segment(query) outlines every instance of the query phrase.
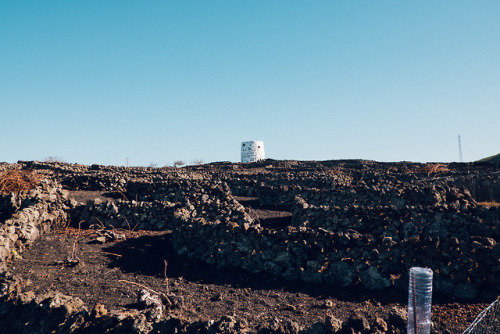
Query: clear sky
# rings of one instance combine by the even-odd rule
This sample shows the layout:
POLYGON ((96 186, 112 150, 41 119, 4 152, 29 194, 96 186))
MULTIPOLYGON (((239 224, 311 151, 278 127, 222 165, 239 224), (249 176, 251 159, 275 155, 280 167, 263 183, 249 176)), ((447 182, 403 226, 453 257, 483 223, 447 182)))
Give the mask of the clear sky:
POLYGON ((0 161, 43 160, 53 155, 71 163, 115 165, 138 165, 171 165, 175 160, 194 161, 239 161, 241 141, 263 140, 268 158, 301 160, 362 159, 389 161, 459 161, 458 135, 461 135, 464 162, 500 153, 500 1, 423 0, 417 1, 352 0, 304 1, 284 0, 142 1, 112 0, 38 1, 0 0, 0 161))

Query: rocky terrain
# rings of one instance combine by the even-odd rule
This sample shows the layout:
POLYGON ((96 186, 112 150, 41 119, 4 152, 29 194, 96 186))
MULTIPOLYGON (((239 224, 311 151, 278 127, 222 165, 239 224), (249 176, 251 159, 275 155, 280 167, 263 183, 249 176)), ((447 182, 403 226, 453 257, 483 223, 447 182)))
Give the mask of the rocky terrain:
POLYGON ((139 168, 35 162, 0 164, 0 184, 3 190, 0 200, 0 333, 76 333, 123 332, 152 333, 405 333, 408 272, 411 266, 430 267, 434 273, 433 332, 438 333, 460 333, 473 321, 476 315, 499 295, 500 288, 500 207, 500 168, 496 163, 445 164, 385 163, 357 160, 312 162, 268 160, 252 164, 218 163, 180 168, 139 168))

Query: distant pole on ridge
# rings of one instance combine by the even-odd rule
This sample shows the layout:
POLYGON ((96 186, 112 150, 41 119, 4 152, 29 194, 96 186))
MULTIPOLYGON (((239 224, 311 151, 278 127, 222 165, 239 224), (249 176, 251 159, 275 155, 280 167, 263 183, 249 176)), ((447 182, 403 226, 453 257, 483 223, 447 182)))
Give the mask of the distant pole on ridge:
POLYGON ((462 152, 461 141, 461 137, 462 136, 458 135, 459 152, 459 161, 462 162, 463 162, 462 152))

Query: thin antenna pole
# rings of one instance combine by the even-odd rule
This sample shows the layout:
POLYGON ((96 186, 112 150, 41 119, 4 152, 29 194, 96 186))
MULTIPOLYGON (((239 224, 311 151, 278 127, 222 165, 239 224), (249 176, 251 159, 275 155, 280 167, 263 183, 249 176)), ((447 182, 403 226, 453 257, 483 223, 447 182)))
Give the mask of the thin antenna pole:
POLYGON ((459 152, 459 157, 461 164, 463 161, 462 151, 461 142, 461 137, 462 136, 458 135, 459 152))

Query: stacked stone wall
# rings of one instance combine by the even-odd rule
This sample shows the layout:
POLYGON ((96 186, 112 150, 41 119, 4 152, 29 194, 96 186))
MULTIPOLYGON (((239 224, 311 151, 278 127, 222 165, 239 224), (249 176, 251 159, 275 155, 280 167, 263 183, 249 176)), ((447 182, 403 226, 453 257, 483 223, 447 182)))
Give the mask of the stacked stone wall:
POLYGON ((187 220, 201 218, 207 221, 217 221, 228 222, 232 220, 254 223, 245 209, 233 197, 226 183, 219 181, 211 181, 184 179, 175 180, 151 182, 143 181, 132 181, 127 184, 126 198, 133 198, 133 200, 121 199, 114 201, 108 201, 94 200, 82 205, 73 204, 72 216, 74 221, 83 221, 88 226, 93 224, 124 228, 159 230, 174 229, 183 224, 175 216, 181 208, 188 212, 187 220))
POLYGON ((6 219, 0 221, 0 272, 5 271, 7 262, 11 260, 13 256, 18 256, 24 249, 32 244, 40 234, 50 229, 51 226, 63 223, 67 220, 66 205, 64 204, 67 193, 55 182, 45 179, 40 185, 30 191, 17 194, 12 193, 8 195, 1 195, 2 209, 9 208, 10 212, 6 219))
POLYGON ((301 280, 306 282, 344 287, 360 284, 368 289, 381 289, 391 287, 406 289, 406 274, 411 266, 428 266, 436 272, 436 289, 438 293, 453 294, 457 297, 468 299, 476 297, 482 289, 498 289, 498 260, 500 253, 496 228, 499 213, 489 211, 484 214, 482 223, 467 224, 456 218, 446 225, 447 216, 440 221, 416 224, 396 222, 368 231, 358 231, 346 224, 342 230, 331 231, 323 228, 294 227, 290 226, 283 230, 262 229, 257 225, 233 222, 227 224, 196 221, 190 221, 176 230, 175 247, 180 254, 222 267, 239 267, 254 273, 265 272, 272 276, 292 280, 301 280), (459 237, 452 236, 455 231, 459 237))
MULTIPOLYGON (((125 170, 92 166, 79 172, 69 167, 75 181, 94 173, 99 180, 110 173, 125 180, 122 193, 127 199, 106 202, 92 201, 84 205, 73 205, 71 211, 72 220, 115 227, 159 230, 172 229, 174 246, 179 254, 220 267, 240 268, 252 272, 265 272, 274 277, 337 286, 351 286, 360 285, 368 289, 403 288, 410 266, 428 266, 436 272, 436 291, 462 298, 474 298, 484 289, 499 289, 498 259, 500 254, 498 225, 500 220, 498 209, 479 207, 466 190, 453 187, 443 180, 424 180, 417 173, 415 168, 401 176, 387 170, 341 171, 337 168, 312 173, 303 168, 295 172, 271 173, 265 168, 260 172, 248 175, 244 169, 226 169, 219 177, 228 183, 211 178, 210 168, 205 170, 165 171, 164 175, 153 169, 125 170), (292 211, 292 225, 277 229, 261 227, 233 197, 234 189, 254 192, 262 204, 278 207, 285 206, 292 211)), ((13 198, 4 201, 7 206, 13 198)), ((394 170, 402 167, 395 164, 394 170)))

